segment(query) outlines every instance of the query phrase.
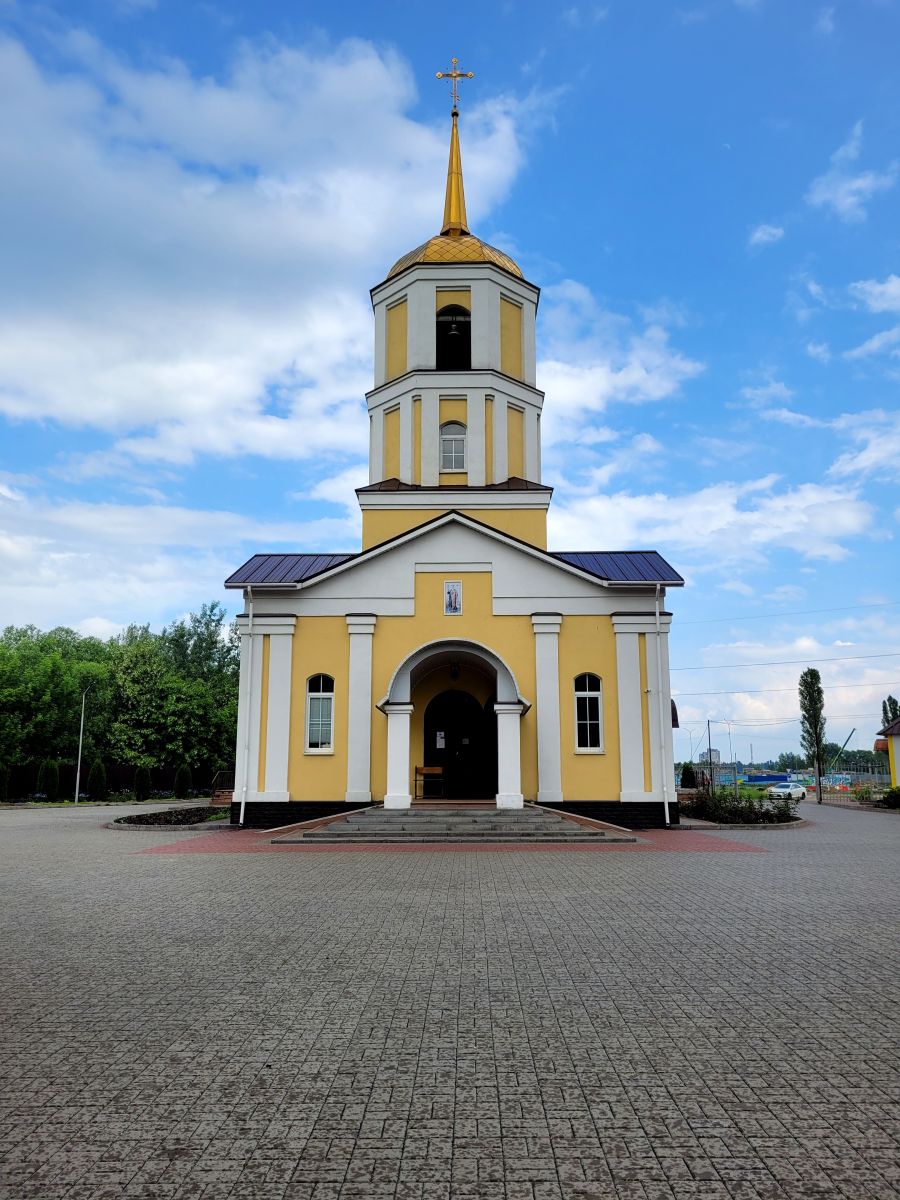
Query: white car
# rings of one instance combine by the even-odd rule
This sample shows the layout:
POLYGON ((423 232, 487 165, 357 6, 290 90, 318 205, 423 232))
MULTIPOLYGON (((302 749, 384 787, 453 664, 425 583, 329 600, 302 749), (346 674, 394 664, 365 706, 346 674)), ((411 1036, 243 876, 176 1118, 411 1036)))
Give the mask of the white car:
POLYGON ((783 799, 788 798, 799 801, 805 799, 807 795, 806 789, 800 784, 780 783, 769 787, 766 791, 766 796, 771 799, 783 799))

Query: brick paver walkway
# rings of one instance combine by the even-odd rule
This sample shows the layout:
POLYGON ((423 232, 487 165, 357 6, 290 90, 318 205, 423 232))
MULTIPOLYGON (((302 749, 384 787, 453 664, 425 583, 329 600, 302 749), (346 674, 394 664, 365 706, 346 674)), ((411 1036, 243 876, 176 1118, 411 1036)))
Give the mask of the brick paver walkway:
POLYGON ((764 852, 411 852, 142 853, 209 835, 103 831, 110 810, 1 811, 0 1195, 6 1200, 323 1200, 340 1197, 692 1200, 698 1198, 894 1197, 900 1195, 898 1140, 897 816, 803 806, 810 828, 688 836, 731 841, 764 852))

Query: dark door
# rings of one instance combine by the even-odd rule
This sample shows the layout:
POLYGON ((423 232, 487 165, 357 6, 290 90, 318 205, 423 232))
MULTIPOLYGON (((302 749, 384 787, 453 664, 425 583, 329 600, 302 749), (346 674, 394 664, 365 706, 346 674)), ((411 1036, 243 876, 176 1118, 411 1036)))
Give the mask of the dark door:
MULTIPOLYGON (((475 698, 467 692, 454 690, 438 694, 427 705, 424 716, 425 766, 437 766, 443 768, 443 797, 449 799, 485 799, 496 795, 496 730, 485 711, 475 698)), ((435 794, 436 789, 429 789, 425 795, 435 794)))

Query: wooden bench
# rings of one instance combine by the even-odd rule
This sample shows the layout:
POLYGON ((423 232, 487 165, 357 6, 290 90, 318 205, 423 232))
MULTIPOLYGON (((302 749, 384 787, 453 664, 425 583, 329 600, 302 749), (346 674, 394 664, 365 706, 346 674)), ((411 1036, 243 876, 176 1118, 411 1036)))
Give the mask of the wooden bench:
POLYGON ((436 767, 415 766, 414 779, 414 800, 443 796, 443 767, 436 767), (436 786, 436 791, 432 788, 430 796, 426 797, 426 787, 429 783, 436 786))

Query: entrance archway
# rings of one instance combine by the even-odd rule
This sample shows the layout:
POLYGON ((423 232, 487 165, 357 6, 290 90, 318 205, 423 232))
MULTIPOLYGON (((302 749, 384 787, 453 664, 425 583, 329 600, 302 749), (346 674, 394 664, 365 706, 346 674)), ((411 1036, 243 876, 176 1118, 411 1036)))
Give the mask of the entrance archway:
MULTIPOLYGON (((416 765, 428 765, 420 759, 411 763, 410 729, 417 687, 428 676, 448 667, 452 679, 470 666, 490 680, 492 690, 491 701, 481 708, 488 708, 488 717, 483 713, 478 723, 483 747, 487 730, 488 755, 479 782, 479 788, 487 781, 487 770, 493 783, 493 747, 496 746, 496 800, 497 807, 522 807, 520 727, 521 717, 531 706, 520 694, 515 678, 503 659, 483 645, 463 639, 444 639, 421 647, 412 653, 397 667, 386 695, 377 706, 388 718, 387 739, 387 784, 384 802, 386 808, 404 808, 410 806, 412 773, 416 765)), ((475 727, 474 711, 470 707, 467 719, 461 708, 456 714, 458 725, 461 716, 475 727)), ((464 694, 467 689, 441 687, 440 692, 451 690, 464 694)), ((438 727, 434 724, 435 750, 438 727)))
POLYGON ((424 766, 442 768, 440 793, 447 799, 483 799, 495 796, 497 789, 497 730, 493 704, 482 706, 472 694, 464 690, 452 689, 441 692, 429 701, 424 711, 424 766))

